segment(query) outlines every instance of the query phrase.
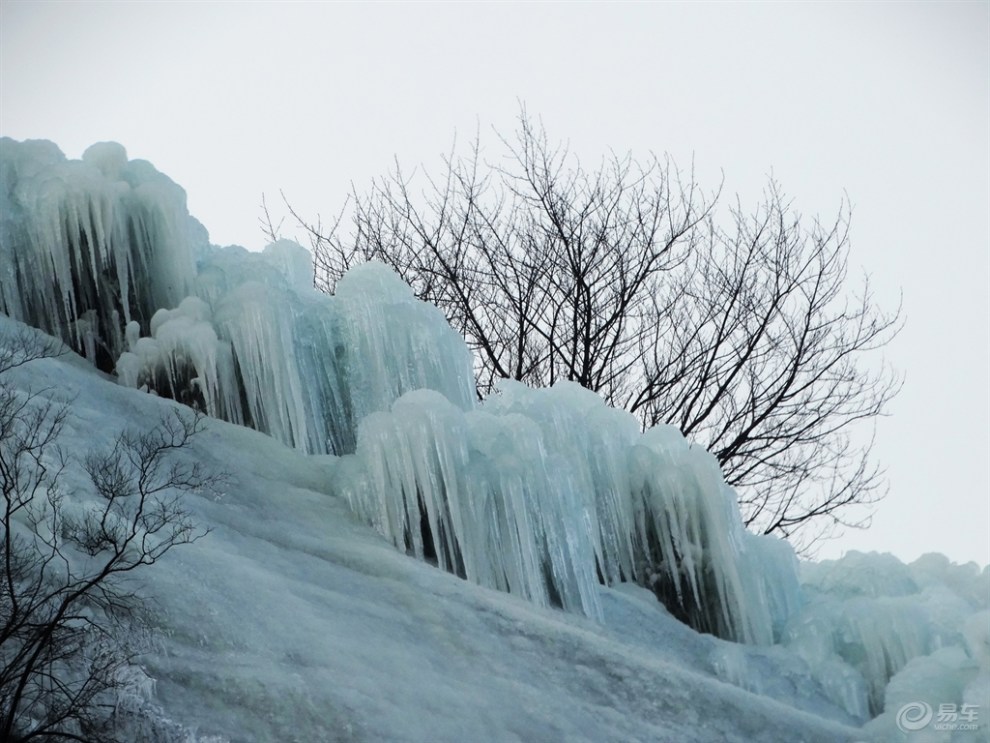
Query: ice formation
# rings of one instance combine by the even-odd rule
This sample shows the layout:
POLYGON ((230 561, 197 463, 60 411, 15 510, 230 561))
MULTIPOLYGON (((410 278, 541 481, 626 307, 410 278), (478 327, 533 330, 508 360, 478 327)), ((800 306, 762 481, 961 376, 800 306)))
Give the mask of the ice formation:
POLYGON ((133 341, 134 326, 127 327, 128 350, 118 359, 115 370, 123 383, 137 387, 147 386, 184 401, 197 401, 209 414, 232 422, 249 424, 289 445, 314 453, 346 453, 354 450, 357 422, 371 412, 387 409, 402 393, 421 388, 437 389, 462 406, 474 404, 469 353, 436 308, 416 301, 410 289, 382 266, 367 264, 348 274, 333 298, 312 290, 312 266, 308 251, 295 243, 280 240, 256 255, 236 246, 213 251, 201 260, 191 296, 183 300, 175 310, 160 310, 151 318, 150 335, 133 341))
MULTIPOLYGON (((146 162, 128 160, 121 146, 104 142, 71 163, 50 142, 0 142, 0 311, 65 339, 125 385, 172 397, 233 423, 249 425, 307 453, 336 454, 332 483, 355 512, 399 548, 477 584, 601 620, 601 585, 638 584, 651 590, 675 616, 701 631, 781 652, 852 719, 871 722, 881 736, 890 731, 898 706, 917 699, 976 704, 990 689, 989 572, 929 557, 907 566, 887 556, 853 554, 837 562, 805 565, 801 581, 794 551, 781 540, 747 533, 714 458, 668 426, 641 432, 633 416, 607 407, 598 396, 569 383, 538 391, 510 382, 481 403, 476 398, 469 350, 435 307, 420 302, 400 279, 382 265, 364 264, 347 273, 331 298, 313 290, 311 256, 297 244, 280 240, 259 253, 209 246, 204 229, 185 212, 183 191, 146 162), (924 678, 937 679, 937 694, 922 694, 924 678)), ((747 688, 763 688, 750 656, 724 650, 712 662, 724 679, 747 688)))
POLYGON ((955 565, 942 555, 928 554, 907 565, 886 554, 852 552, 839 560, 803 564, 802 584, 807 606, 791 618, 783 638, 784 645, 808 662, 816 677, 828 686, 833 699, 862 721, 883 712, 887 715, 874 726, 879 730, 893 722, 893 713, 909 701, 962 704, 964 697, 976 697, 990 690, 990 567, 981 569, 974 563, 955 565), (855 689, 859 678, 863 689, 855 689))
POLYGON ((206 232, 186 211, 184 190, 143 160, 128 161, 123 147, 114 143, 99 143, 86 150, 81 161, 68 161, 55 145, 44 140, 20 142, 0 137, 0 240, 5 248, 0 252, 0 312, 64 338, 93 362, 114 360, 123 349, 122 328, 133 319, 146 325, 157 308, 175 306, 185 297, 195 274, 195 255, 208 244, 206 232))
POLYGON ((345 469, 339 484, 357 511, 400 547, 482 585, 517 593, 541 605, 553 604, 599 618, 597 584, 630 581, 649 587, 677 614, 697 629, 751 643, 770 644, 800 602, 793 552, 773 538, 752 536, 744 532, 734 497, 710 454, 688 444, 677 430, 663 426, 641 434, 632 415, 606 407, 600 397, 570 382, 544 390, 531 390, 517 383, 507 383, 476 410, 463 411, 435 393, 415 392, 400 397, 389 412, 370 415, 359 426, 357 461, 345 469))
POLYGON ((508 382, 476 412, 462 413, 432 400, 400 398, 390 416, 380 415, 361 423, 357 454, 372 477, 351 494, 356 510, 367 514, 398 544, 422 555, 423 547, 417 535, 417 500, 425 502, 431 534, 442 534, 436 558, 475 581, 510 591, 523 575, 531 582, 518 590, 538 603, 550 602, 597 617, 595 584, 634 581, 651 588, 694 627, 751 642, 768 643, 798 600, 795 574, 771 587, 762 579, 769 571, 757 542, 744 533, 733 498, 708 452, 690 446, 676 430, 664 426, 641 435, 634 417, 605 406, 598 396, 571 383, 540 391, 508 382), (383 507, 397 502, 407 507, 389 512, 383 507))

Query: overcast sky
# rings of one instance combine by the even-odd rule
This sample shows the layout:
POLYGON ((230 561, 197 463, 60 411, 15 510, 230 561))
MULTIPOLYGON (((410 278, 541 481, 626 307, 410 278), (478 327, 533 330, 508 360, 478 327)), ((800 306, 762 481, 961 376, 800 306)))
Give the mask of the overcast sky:
POLYGON ((888 551, 907 561, 936 550, 957 561, 990 562, 990 305, 990 3, 542 4, 97 3, 2 0, 0 4, 0 136, 52 139, 71 158, 96 141, 118 140, 133 158, 148 159, 187 190, 190 210, 209 229, 213 243, 264 247, 258 222, 262 192, 277 204, 280 188, 302 214, 336 214, 353 182, 359 189, 398 158, 407 166, 436 166, 457 135, 464 142, 478 131, 492 145, 491 126, 510 132, 520 101, 576 153, 591 163, 608 150, 669 153, 680 165, 694 161, 702 184, 715 187, 724 173, 726 190, 753 205, 771 172, 803 214, 833 217, 845 193, 853 201, 852 266, 871 274, 880 304, 892 309, 902 292, 908 325, 886 355, 906 376, 906 386, 878 428, 877 455, 888 468, 891 492, 876 512, 872 528, 825 544, 819 556, 834 557, 849 549, 888 551))

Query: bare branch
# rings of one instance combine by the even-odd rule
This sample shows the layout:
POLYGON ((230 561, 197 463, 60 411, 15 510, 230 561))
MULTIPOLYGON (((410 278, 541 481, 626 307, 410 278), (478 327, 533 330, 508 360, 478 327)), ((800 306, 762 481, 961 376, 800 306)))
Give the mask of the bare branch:
POLYGON ((437 173, 408 177, 398 163, 365 194, 352 193, 349 231, 343 230, 343 210, 328 230, 307 223, 289 210, 310 235, 324 290, 332 291, 342 274, 358 261, 376 259, 393 268, 423 300, 436 304, 473 350, 479 397, 490 394, 504 377, 541 387, 572 379, 638 416, 644 427, 669 422, 716 454, 728 482, 735 486, 749 527, 788 536, 796 545, 811 544, 820 527, 847 524, 851 506, 874 503, 883 493, 883 475, 871 462, 870 447, 852 447, 851 437, 883 413, 900 387, 900 377, 876 356, 903 325, 900 309, 888 314, 875 306, 867 276, 857 285, 848 277, 850 207, 844 202, 831 223, 803 220, 779 186, 771 180, 760 204, 748 212, 739 202, 717 213, 722 186, 706 195, 689 172, 654 154, 642 162, 614 152, 589 171, 563 146, 552 143, 543 128, 522 107, 515 133, 499 137, 501 158, 485 162, 479 138, 462 157, 452 150, 437 173))
POLYGON ((17 366, 61 352, 61 346, 38 341, 35 334, 21 334, 0 358, 9 360, 0 370, 0 528, 4 540, 0 567, 0 739, 14 741, 40 740, 117 741, 111 723, 116 694, 127 686, 123 672, 143 649, 137 611, 141 599, 122 579, 139 569, 155 563, 174 547, 196 541, 208 532, 193 525, 182 502, 186 494, 221 488, 225 476, 204 471, 198 462, 188 462, 182 454, 203 424, 200 418, 172 412, 150 430, 122 433, 109 451, 91 453, 82 464, 92 483, 92 491, 64 493, 60 477, 70 461, 57 445, 69 412, 44 391, 24 391, 11 384, 4 373, 17 366))

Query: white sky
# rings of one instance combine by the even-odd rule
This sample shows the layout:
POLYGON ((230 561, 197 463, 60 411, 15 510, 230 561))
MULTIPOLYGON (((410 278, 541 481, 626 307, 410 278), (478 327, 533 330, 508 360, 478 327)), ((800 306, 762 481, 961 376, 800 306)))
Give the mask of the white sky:
POLYGON ((668 152, 682 165, 695 161, 701 183, 714 188, 724 170, 726 191, 754 204, 771 170, 803 214, 833 216, 844 192, 854 204, 852 265, 870 273, 880 302, 892 308, 903 290, 908 325, 886 355, 907 377, 905 388, 879 426, 876 453, 888 468, 891 492, 876 512, 872 528, 823 545, 819 556, 832 558, 847 549, 890 551, 906 561, 932 550, 958 561, 990 562, 990 305, 990 2, 773 4, 465 3, 461 4, 109 3, 0 0, 0 136, 52 139, 71 158, 98 140, 124 143, 130 157, 148 159, 187 190, 190 210, 209 229, 213 243, 263 247, 258 222, 262 192, 276 205, 280 188, 302 214, 336 214, 352 182, 361 187, 392 164, 436 166, 456 134, 465 142, 479 128, 493 148, 490 126, 510 132, 520 102, 590 164, 606 151, 668 152))

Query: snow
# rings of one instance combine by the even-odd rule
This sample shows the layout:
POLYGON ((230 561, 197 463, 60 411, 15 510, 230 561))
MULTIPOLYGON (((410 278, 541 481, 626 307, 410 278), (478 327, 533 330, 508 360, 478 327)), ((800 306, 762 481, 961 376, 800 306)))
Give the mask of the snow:
POLYGON ((34 362, 9 373, 20 389, 47 389, 72 403, 66 451, 109 445, 121 426, 147 425, 178 400, 214 417, 191 454, 234 477, 224 498, 189 497, 188 506, 209 537, 175 552, 146 574, 161 646, 135 672, 127 722, 147 740, 678 740, 898 740, 906 711, 973 704, 983 712, 975 729, 927 728, 931 740, 980 740, 990 709, 990 570, 929 555, 907 566, 888 555, 851 553, 841 560, 800 564, 787 542, 747 532, 715 458, 668 426, 641 432, 635 419, 573 383, 536 391, 509 381, 485 401, 476 400, 469 349, 434 306, 422 303, 391 270, 371 262, 348 271, 331 298, 313 290, 309 251, 285 240, 258 252, 210 246, 205 231, 186 211, 182 188, 114 143, 94 144, 80 161, 68 161, 51 143, 1 140, 0 149, 0 342, 22 321, 59 336, 118 382, 72 356, 34 362))

